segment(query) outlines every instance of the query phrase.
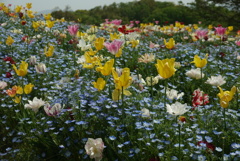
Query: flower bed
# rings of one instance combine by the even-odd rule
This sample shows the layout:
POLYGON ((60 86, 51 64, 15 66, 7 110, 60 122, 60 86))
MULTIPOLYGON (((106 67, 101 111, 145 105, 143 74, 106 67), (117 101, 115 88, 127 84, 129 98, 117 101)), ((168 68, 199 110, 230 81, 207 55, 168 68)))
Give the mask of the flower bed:
POLYGON ((0 70, 0 107, 1 113, 0 136, 1 140, 0 155, 4 160, 60 160, 165 160, 240 160, 240 129, 239 90, 240 82, 239 71, 240 67, 239 44, 240 33, 233 32, 231 27, 212 27, 206 28, 196 25, 184 25, 178 22, 169 26, 162 26, 150 23, 146 24, 132 23, 128 25, 122 25, 120 20, 107 21, 99 26, 88 26, 79 23, 53 19, 50 14, 42 16, 38 15, 31 11, 31 5, 27 4, 25 11, 18 5, 14 9, 1 3, 0 70))

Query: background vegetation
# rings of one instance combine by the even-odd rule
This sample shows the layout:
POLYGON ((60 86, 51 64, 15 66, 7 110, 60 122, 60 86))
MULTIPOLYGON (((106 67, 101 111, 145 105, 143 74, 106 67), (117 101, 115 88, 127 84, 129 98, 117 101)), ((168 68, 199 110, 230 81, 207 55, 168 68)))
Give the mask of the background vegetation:
POLYGON ((63 10, 56 10, 50 14, 55 18, 61 18, 63 17, 67 20, 74 21, 78 21, 85 24, 93 24, 98 25, 106 19, 122 19, 124 24, 128 23, 133 20, 137 20, 143 23, 158 21, 161 26, 167 23, 173 23, 177 21, 183 22, 185 24, 192 24, 197 23, 200 21, 207 25, 210 24, 215 25, 215 26, 220 24, 224 26, 234 26, 235 30, 238 30, 240 25, 240 21, 238 18, 240 17, 239 0, 196 0, 192 3, 184 4, 181 0, 176 4, 172 2, 164 2, 152 0, 141 0, 139 1, 134 1, 126 3, 113 3, 108 6, 98 6, 92 9, 88 10, 81 10, 71 11, 68 6, 63 10))

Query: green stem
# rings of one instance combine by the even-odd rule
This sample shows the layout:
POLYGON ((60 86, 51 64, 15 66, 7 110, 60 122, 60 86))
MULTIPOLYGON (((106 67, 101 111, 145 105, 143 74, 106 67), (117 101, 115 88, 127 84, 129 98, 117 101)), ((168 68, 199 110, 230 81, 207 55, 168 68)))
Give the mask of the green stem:
MULTIPOLYGON (((180 123, 178 123, 178 130, 179 130, 179 135, 178 136, 179 138, 178 138, 179 139, 179 147, 178 147, 179 149, 178 159, 181 160, 181 126, 180 123)), ((177 118, 178 119, 178 118, 177 118)), ((177 121, 178 121, 178 120, 177 121)))
POLYGON ((224 131, 228 130, 227 129, 226 124, 226 122, 225 109, 226 108, 223 108, 223 112, 224 122, 224 131))

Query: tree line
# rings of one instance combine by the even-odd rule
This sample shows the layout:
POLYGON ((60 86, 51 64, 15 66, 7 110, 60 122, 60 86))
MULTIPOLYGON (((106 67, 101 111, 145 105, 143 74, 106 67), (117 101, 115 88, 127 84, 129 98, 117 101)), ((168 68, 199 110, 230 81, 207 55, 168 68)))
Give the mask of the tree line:
POLYGON ((123 24, 129 24, 129 21, 139 21, 143 23, 147 23, 151 22, 158 21, 161 26, 167 23, 173 23, 176 21, 182 22, 185 24, 195 24, 200 21, 204 24, 220 25, 225 26, 234 26, 235 30, 240 29, 240 5, 240 0, 195 0, 195 2, 184 4, 181 0, 176 4, 172 2, 167 2, 151 0, 143 0, 135 1, 137 0, 125 3, 113 3, 109 5, 99 6, 93 8, 89 10, 81 10, 71 11, 68 6, 63 10, 56 10, 51 13, 53 17, 59 19, 63 17, 69 21, 77 21, 86 24, 93 24, 98 25, 103 22, 107 19, 111 20, 116 19, 121 19, 123 24))

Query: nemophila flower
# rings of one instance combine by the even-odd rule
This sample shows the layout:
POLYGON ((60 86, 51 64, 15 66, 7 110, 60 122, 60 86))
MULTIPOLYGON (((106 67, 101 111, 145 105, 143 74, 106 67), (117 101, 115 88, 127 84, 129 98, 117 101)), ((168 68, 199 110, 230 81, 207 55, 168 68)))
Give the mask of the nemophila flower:
POLYGON ((35 65, 35 69, 37 73, 46 73, 47 71, 46 65, 43 63, 37 63, 39 64, 35 65))
POLYGON ((196 79, 200 79, 204 77, 204 75, 205 74, 201 73, 201 69, 199 68, 195 69, 192 69, 188 71, 185 73, 188 77, 196 79))
POLYGON ((156 67, 159 75, 165 79, 169 78, 173 75, 175 74, 176 69, 174 68, 175 62, 175 58, 170 58, 172 59, 157 60, 157 64, 155 64, 156 67))
POLYGON ((49 57, 53 56, 54 50, 54 46, 50 45, 49 46, 47 49, 47 45, 44 49, 44 54, 48 57, 49 57))
POLYGON ((177 100, 182 97, 183 97, 184 93, 182 92, 178 94, 178 91, 176 90, 167 88, 166 92, 167 98, 171 100, 176 99, 177 100))
POLYGON ((155 61, 155 55, 153 53, 147 54, 149 53, 145 53, 143 56, 142 54, 140 58, 138 58, 138 62, 148 63, 151 62, 155 61))
POLYGON ((150 113, 149 109, 145 108, 141 109, 142 114, 140 115, 144 118, 149 118, 150 117, 150 113))
POLYGON ((8 36, 6 40, 6 45, 10 46, 14 43, 14 39, 10 36, 8 36))
POLYGON ((29 59, 29 64, 32 65, 36 65, 37 60, 36 57, 37 56, 31 56, 29 59))
POLYGON ((173 49, 175 45, 175 42, 173 38, 170 38, 168 42, 164 39, 164 45, 165 45, 167 49, 173 49))
POLYGON ((49 103, 48 103, 44 106, 44 110, 48 116, 55 116, 59 114, 61 112, 62 108, 60 103, 57 103, 52 106, 51 107, 49 103))
POLYGON ((116 55, 119 51, 121 49, 122 45, 124 42, 125 41, 120 40, 115 40, 117 39, 113 40, 112 42, 105 42, 104 45, 111 54, 116 55))
POLYGON ((94 43, 95 47, 98 51, 104 48, 104 44, 105 38, 104 37, 100 37, 96 39, 94 43))
POLYGON ((79 26, 77 25, 72 25, 67 27, 69 28, 67 30, 71 36, 76 36, 78 32, 79 26))
POLYGON ((213 86, 220 86, 226 83, 225 78, 226 77, 223 77, 220 75, 216 76, 211 76, 210 78, 206 79, 208 80, 204 83, 212 85, 213 86))
POLYGON ((17 68, 13 63, 12 65, 14 70, 18 76, 22 76, 22 77, 26 75, 28 71, 28 63, 24 61, 22 61, 19 67, 19 69, 17 69, 17 68))
POLYGON ((204 94, 204 92, 199 89, 197 89, 193 92, 192 105, 193 107, 197 107, 203 105, 207 105, 205 104, 209 103, 209 98, 208 94, 204 94))
POLYGON ((232 100, 235 93, 237 89, 234 85, 231 89, 231 91, 223 91, 221 87, 218 87, 220 91, 217 96, 220 98, 220 103, 221 107, 226 108, 229 106, 229 102, 232 100))
POLYGON ((16 64, 16 62, 14 61, 12 57, 5 57, 7 58, 3 58, 3 60, 12 64, 16 64))
POLYGON ((86 152, 90 157, 91 159, 95 159, 95 161, 100 161, 102 159, 102 155, 104 148, 104 144, 101 138, 94 139, 92 138, 88 138, 87 143, 86 141, 85 148, 86 152))
POLYGON ((7 87, 8 83, 7 85, 7 82, 3 81, 0 81, 0 89, 5 89, 3 88, 7 87))
POLYGON ((189 109, 186 103, 184 104, 179 103, 181 102, 174 102, 176 103, 169 105, 170 104, 166 104, 166 107, 167 111, 169 114, 177 116, 182 115, 188 111, 189 111, 189 109))
POLYGON ((36 97, 34 97, 32 101, 30 100, 28 100, 29 104, 25 104, 24 108, 25 106, 25 109, 32 109, 35 113, 38 112, 39 108, 45 104, 45 103, 41 98, 39 99, 36 97))
POLYGON ((30 83, 24 86, 24 93, 27 94, 31 93, 34 86, 34 85, 30 83))
POLYGON ((99 90, 97 91, 99 91, 103 90, 106 84, 106 81, 102 78, 98 78, 96 82, 92 82, 92 84, 95 86, 93 87, 99 90))
POLYGON ((100 62, 99 67, 96 68, 96 71, 101 72, 102 75, 106 76, 111 74, 113 69, 114 61, 114 59, 110 59, 112 60, 107 61, 103 67, 101 63, 100 62))
POLYGON ((203 68, 207 63, 207 56, 206 54, 206 58, 202 59, 197 55, 194 56, 194 61, 190 62, 193 63, 194 63, 197 68, 203 68))

